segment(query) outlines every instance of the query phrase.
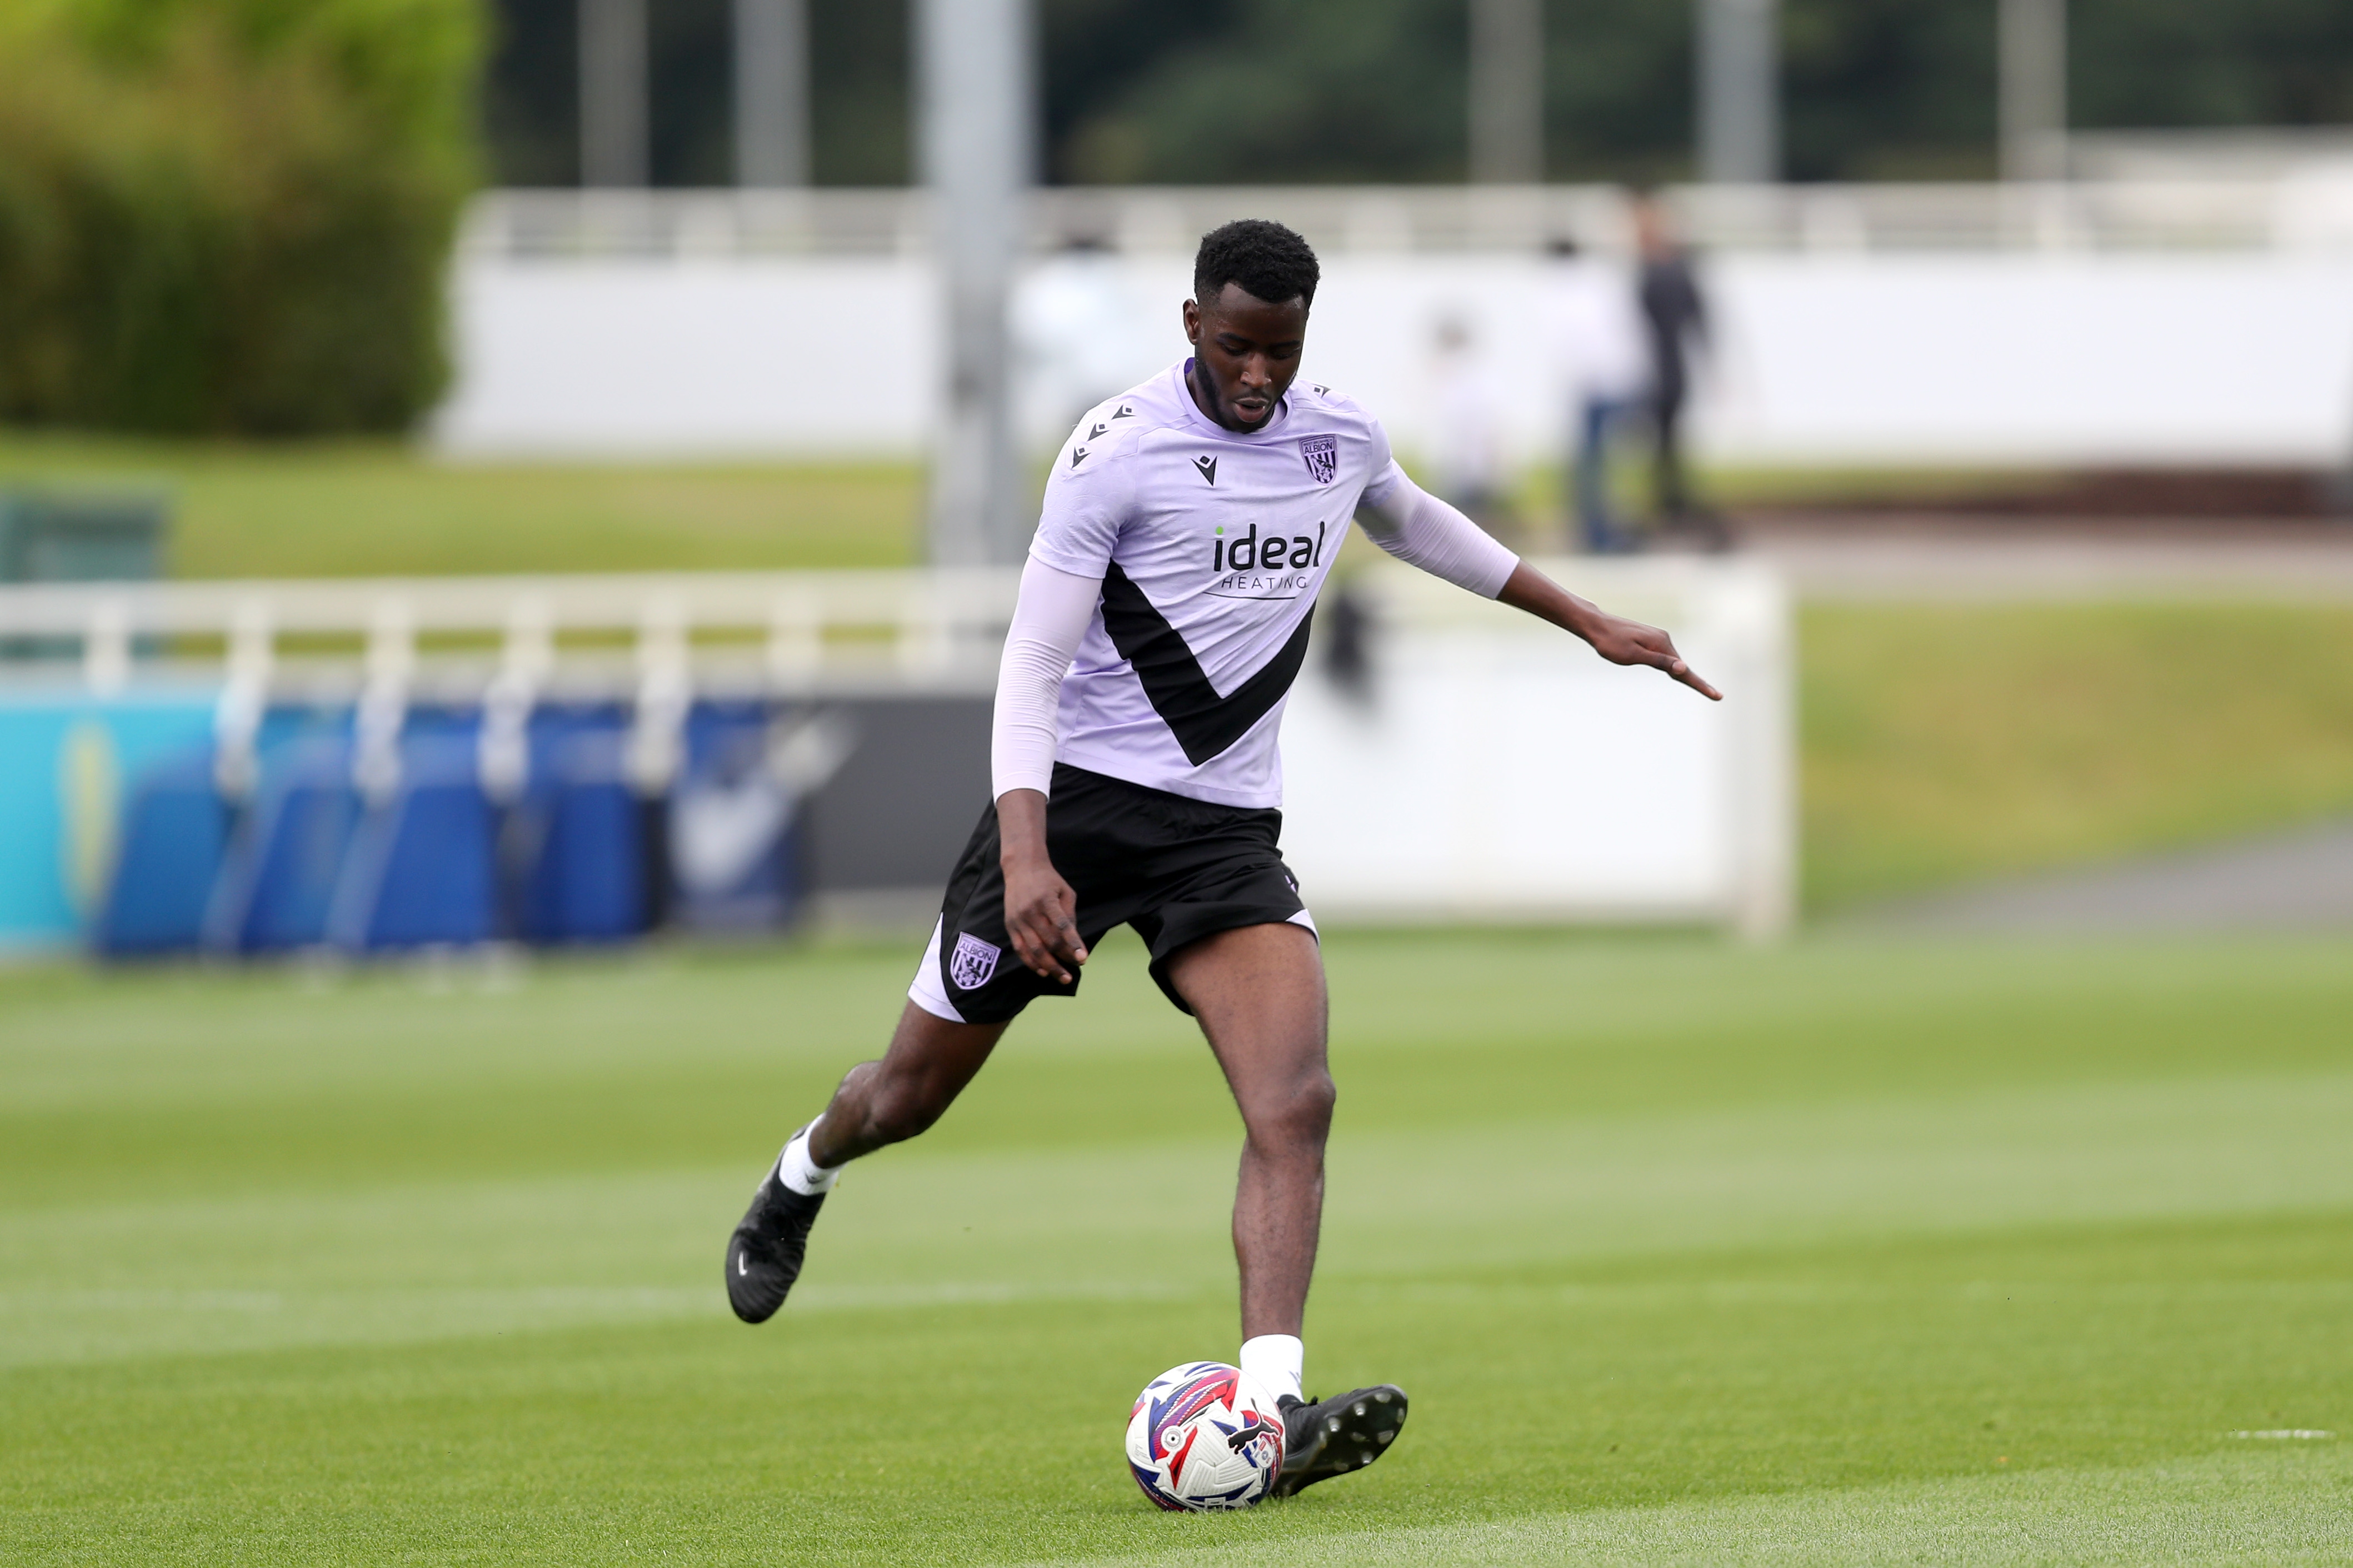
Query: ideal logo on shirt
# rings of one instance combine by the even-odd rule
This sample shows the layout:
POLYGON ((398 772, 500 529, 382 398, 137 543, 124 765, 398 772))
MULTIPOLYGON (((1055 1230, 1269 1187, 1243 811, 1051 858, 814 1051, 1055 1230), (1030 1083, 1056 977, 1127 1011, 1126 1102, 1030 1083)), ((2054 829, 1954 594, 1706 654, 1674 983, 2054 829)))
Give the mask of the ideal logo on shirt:
POLYGON ((1295 597, 1311 584, 1310 572, 1319 567, 1328 523, 1319 521, 1315 537, 1269 534, 1261 537, 1255 522, 1241 536, 1229 541, 1220 535, 1213 541, 1213 570, 1220 575, 1208 592, 1223 596, 1277 598, 1295 597))

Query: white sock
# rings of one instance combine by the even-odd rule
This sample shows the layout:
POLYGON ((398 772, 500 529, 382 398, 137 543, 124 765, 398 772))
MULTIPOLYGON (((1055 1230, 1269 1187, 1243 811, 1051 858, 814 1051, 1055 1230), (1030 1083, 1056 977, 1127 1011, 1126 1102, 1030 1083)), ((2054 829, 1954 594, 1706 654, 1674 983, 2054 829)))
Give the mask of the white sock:
POLYGON ((842 1167, 826 1167, 815 1163, 808 1152, 808 1134, 818 1123, 812 1122, 809 1127, 796 1134, 784 1149, 777 1163, 777 1177, 789 1189, 807 1196, 830 1192, 842 1167))
POLYGON ((1261 1335, 1247 1340, 1240 1347, 1239 1367, 1278 1400, 1286 1395, 1303 1399, 1303 1342, 1298 1337, 1287 1335, 1261 1335))

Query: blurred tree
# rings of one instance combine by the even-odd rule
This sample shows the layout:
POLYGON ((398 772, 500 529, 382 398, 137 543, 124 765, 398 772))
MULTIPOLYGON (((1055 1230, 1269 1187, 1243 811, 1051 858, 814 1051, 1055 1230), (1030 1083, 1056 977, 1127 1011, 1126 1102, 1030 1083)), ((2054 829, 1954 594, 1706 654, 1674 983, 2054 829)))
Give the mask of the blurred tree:
POLYGON ((1548 179, 1662 181, 1685 175, 1691 165, 1694 117, 1693 7, 1688 0, 1549 0, 1546 17, 1547 91, 1546 111, 1548 179))
POLYGON ((2078 128, 2353 125, 2353 6, 2341 0, 2237 0, 2224 5, 2210 0, 2073 0, 2070 73, 2078 128))
POLYGON ((1142 79, 1182 49, 1213 43, 1231 30, 1241 9, 1229 0, 1201 0, 1193 5, 1140 7, 1116 0, 1039 0, 1042 89, 1041 174, 1053 183, 1084 183, 1089 168, 1125 157, 1122 144, 1134 137, 1119 120, 1119 107, 1142 79))
POLYGON ((441 337, 444 270, 459 209, 473 178, 478 13, 467 0, 35 0, 0 32, 0 419, 157 431, 272 435, 405 427, 430 405, 447 379, 441 337))
MULTIPOLYGON (((1139 5, 1129 0, 1039 0, 1042 174, 1057 183, 1455 180, 1464 172, 1466 0, 1203 0, 1186 5, 1139 5)), ((1994 0, 1783 0, 1786 162, 1803 179, 1982 178, 1995 172, 1994 0)), ((2353 6, 2341 0, 2073 0, 2074 119, 2082 127, 2353 122, 2353 6)), ((1554 179, 1682 177, 1690 169, 1693 110, 1691 0, 1546 0, 1547 174, 1554 179)), ((818 180, 828 184, 896 184, 909 177, 906 5, 811 6, 818 180)), ((490 108, 501 178, 526 184, 570 179, 574 0, 495 0, 506 27, 490 108)), ((655 9, 656 178, 673 184, 724 177, 726 16, 713 0, 671 0, 655 9)))
MULTIPOLYGON (((1176 17, 1106 0, 1047 0, 1049 167, 1058 180, 1275 181, 1459 179, 1463 167, 1464 0, 1271 0, 1248 11, 1206 4, 1176 17)), ((1984 178, 1995 173, 1995 0, 1783 0, 1787 165, 1799 179, 1984 178)), ((2221 7, 2204 0, 2075 0, 2074 95, 2079 125, 2291 124, 2353 121, 2353 8, 2337 0, 2253 0, 2221 7)), ((1664 179, 1688 174, 1692 140, 1692 6, 1682 0, 1548 0, 1546 20, 1548 178, 1664 179)))
POLYGON ((1995 34, 1996 0, 1785 0, 1783 26, 1785 171, 1799 180, 1986 179, 1997 173, 1995 34))
MULTIPOLYGON (((579 0, 497 0, 497 36, 485 75, 484 112, 497 184, 511 186, 565 186, 579 182, 579 0)), ((648 7, 648 63, 650 79, 649 174, 655 185, 723 185, 733 181, 730 126, 732 25, 729 0, 663 0, 648 7)))
MULTIPOLYGON (((491 176, 498 184, 512 187, 554 187, 577 184, 580 175, 578 135, 578 0, 497 0, 495 41, 488 60, 484 86, 484 121, 492 159, 491 176)), ((664 82, 653 94, 658 106, 671 98, 664 82)))
POLYGON ((885 0, 883 4, 810 5, 812 79, 813 176, 819 184, 892 185, 913 179, 911 129, 909 0, 885 0))
POLYGON ((1062 177, 1082 183, 1200 184, 1455 179, 1461 177, 1465 152, 1466 28, 1461 0, 1261 0, 1211 32, 1148 24, 1109 4, 1062 5, 1056 21, 1083 11, 1096 26, 1086 51, 1049 51, 1047 123, 1066 123, 1049 164, 1062 177), (1085 59, 1119 61, 1114 84, 1098 83, 1072 67, 1085 59))
MULTIPOLYGON (((825 185, 896 185, 910 178, 905 5, 809 5, 815 179, 825 185)), ((495 181, 510 186, 563 186, 579 181, 577 0, 494 0, 499 37, 486 74, 485 111, 495 181)), ((651 90, 651 180, 658 186, 716 186, 733 184, 733 19, 730 0, 663 0, 649 7, 651 90)))
POLYGON ((648 6, 651 81, 651 168, 656 184, 689 186, 725 185, 733 180, 732 102, 733 11, 731 0, 657 0, 648 6))

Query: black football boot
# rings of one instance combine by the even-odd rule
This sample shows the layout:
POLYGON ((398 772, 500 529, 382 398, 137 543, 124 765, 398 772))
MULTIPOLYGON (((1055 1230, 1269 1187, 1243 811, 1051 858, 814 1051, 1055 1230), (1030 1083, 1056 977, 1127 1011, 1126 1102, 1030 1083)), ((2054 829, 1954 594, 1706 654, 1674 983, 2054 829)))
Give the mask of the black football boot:
POLYGON ((1270 1495, 1289 1498, 1311 1484, 1369 1466, 1397 1439, 1407 1415, 1407 1396, 1399 1387, 1387 1384, 1358 1388, 1340 1397, 1312 1404, 1287 1394, 1277 1400, 1284 1417, 1286 1442, 1281 1471, 1270 1495))
POLYGON ((827 1194, 800 1194, 783 1184, 773 1163, 758 1186, 751 1205, 731 1237, 725 1261, 725 1283, 731 1305, 737 1316, 748 1324, 764 1322, 779 1310, 801 1270, 808 1232, 827 1194))

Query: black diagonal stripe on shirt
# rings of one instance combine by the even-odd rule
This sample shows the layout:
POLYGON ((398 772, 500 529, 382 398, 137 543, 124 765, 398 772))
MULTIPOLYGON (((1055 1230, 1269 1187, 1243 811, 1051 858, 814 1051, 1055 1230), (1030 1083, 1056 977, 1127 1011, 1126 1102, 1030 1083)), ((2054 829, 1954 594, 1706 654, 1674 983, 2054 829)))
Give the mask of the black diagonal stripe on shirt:
POLYGON ((1199 765, 1231 747, 1282 700, 1303 665, 1313 616, 1303 616, 1296 631, 1268 662, 1229 695, 1220 697, 1182 637, 1116 564, 1112 564, 1103 578, 1103 603, 1105 629, 1118 652, 1134 668, 1149 701, 1175 735, 1191 763, 1199 765))

